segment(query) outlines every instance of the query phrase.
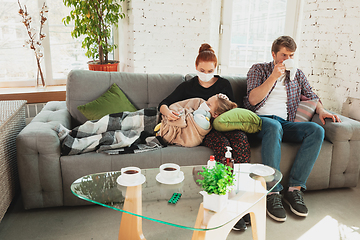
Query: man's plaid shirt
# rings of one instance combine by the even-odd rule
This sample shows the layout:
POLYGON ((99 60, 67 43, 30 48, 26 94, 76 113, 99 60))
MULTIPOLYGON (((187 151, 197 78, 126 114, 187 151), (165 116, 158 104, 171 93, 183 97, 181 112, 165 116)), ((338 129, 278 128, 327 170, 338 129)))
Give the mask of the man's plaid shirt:
MULTIPOLYGON (((289 74, 286 70, 286 75, 285 82, 287 94, 287 101, 288 121, 294 121, 296 113, 300 100, 301 95, 303 95, 307 98, 312 99, 319 99, 319 97, 313 92, 311 87, 304 74, 300 69, 298 69, 295 76, 294 80, 290 81, 289 74)), ((251 90, 259 86, 267 80, 271 74, 275 66, 273 61, 268 63, 261 63, 255 64, 249 69, 247 76, 247 95, 244 99, 244 106, 249 109, 255 112, 264 105, 269 95, 275 87, 276 82, 269 93, 261 102, 254 106, 249 103, 248 96, 251 90)))

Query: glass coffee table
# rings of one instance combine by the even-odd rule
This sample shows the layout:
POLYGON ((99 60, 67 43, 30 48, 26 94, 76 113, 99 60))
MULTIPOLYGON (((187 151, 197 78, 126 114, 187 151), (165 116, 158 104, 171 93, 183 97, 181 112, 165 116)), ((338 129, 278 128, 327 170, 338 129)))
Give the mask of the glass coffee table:
POLYGON ((181 166, 181 170, 184 174, 184 180, 176 184, 164 184, 157 181, 156 177, 159 172, 159 168, 149 169, 142 169, 141 173, 147 178, 143 184, 134 186, 122 186, 117 183, 117 178, 121 175, 121 171, 107 172, 87 175, 76 180, 71 186, 71 191, 78 197, 87 201, 122 212, 119 234, 119 239, 145 239, 142 230, 142 218, 160 223, 194 231, 192 239, 225 239, 238 220, 246 214, 250 212, 252 227, 253 239, 265 239, 266 227, 266 195, 282 180, 282 174, 275 169, 258 164, 250 164, 244 163, 235 165, 235 173, 236 183, 231 193, 226 208, 220 212, 214 212, 203 208, 202 201, 201 188, 196 182, 201 176, 196 173, 202 170, 202 166, 181 166), (182 193, 181 197, 176 204, 169 203, 169 199, 173 196, 173 193, 182 193))

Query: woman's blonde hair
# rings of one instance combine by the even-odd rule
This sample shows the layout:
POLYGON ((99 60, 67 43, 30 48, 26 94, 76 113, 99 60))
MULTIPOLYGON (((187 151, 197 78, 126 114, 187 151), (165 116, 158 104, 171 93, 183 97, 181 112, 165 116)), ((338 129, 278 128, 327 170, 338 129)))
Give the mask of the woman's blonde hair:
POLYGON ((217 110, 215 112, 219 115, 232 109, 237 108, 237 104, 236 103, 229 100, 221 97, 217 94, 218 103, 217 110))
POLYGON ((195 63, 197 67, 199 63, 203 61, 204 62, 214 62, 216 68, 217 64, 217 60, 218 62, 215 52, 209 44, 205 43, 201 45, 199 49, 199 53, 197 57, 195 63))

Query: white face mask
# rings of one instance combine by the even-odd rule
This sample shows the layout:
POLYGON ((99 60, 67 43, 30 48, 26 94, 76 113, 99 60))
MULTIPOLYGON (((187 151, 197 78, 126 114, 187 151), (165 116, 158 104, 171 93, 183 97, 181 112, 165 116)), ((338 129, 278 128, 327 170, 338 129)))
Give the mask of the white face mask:
POLYGON ((197 75, 200 80, 204 82, 208 82, 213 78, 215 74, 213 73, 206 74, 202 72, 197 71, 197 75))
POLYGON ((203 102, 199 107, 198 109, 202 109, 208 112, 210 111, 210 109, 208 105, 207 106, 206 102, 203 102))

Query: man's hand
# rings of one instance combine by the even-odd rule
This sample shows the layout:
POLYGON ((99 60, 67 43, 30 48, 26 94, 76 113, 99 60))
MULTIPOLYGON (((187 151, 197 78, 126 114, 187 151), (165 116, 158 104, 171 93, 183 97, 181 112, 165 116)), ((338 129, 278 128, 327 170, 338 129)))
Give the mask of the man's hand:
POLYGON ((321 110, 320 108, 318 112, 320 120, 324 126, 325 124, 325 119, 327 118, 331 118, 333 122, 341 122, 340 118, 337 115, 333 114, 332 114, 328 112, 324 109, 322 108, 321 110))
POLYGON ((279 63, 275 65, 273 71, 271 75, 273 75, 274 78, 277 79, 283 74, 285 73, 285 65, 283 63, 279 63))

